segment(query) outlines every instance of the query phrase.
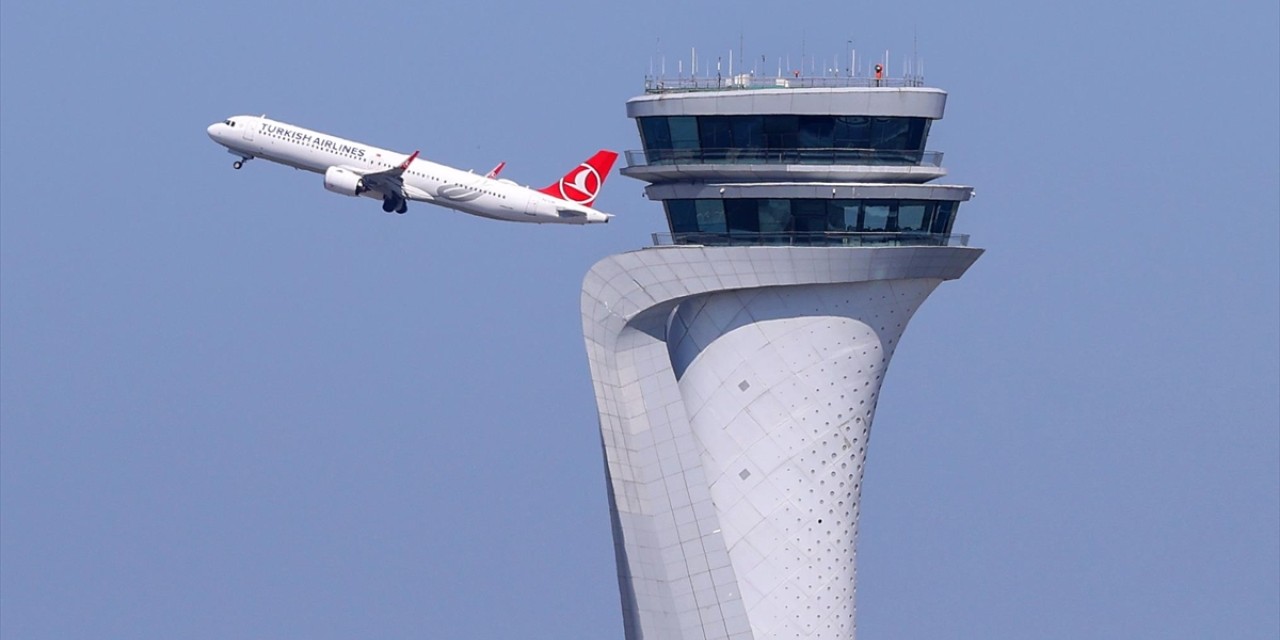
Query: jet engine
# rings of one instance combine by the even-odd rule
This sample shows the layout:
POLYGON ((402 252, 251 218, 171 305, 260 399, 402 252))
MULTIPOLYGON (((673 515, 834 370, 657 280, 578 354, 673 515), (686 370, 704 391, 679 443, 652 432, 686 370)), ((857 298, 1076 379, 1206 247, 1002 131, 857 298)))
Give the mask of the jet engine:
POLYGON ((366 190, 362 183, 361 175, 339 167, 329 167, 324 174, 324 186, 327 190, 347 196, 359 196, 366 190))

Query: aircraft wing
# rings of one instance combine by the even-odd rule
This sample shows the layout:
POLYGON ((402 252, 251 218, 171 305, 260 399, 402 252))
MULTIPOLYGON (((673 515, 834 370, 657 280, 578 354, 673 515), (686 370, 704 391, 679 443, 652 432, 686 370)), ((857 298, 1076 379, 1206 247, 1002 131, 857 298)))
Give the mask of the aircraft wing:
POLYGON ((390 169, 364 174, 361 180, 365 188, 372 191, 376 191, 385 195, 391 195, 399 197, 406 197, 402 175, 419 155, 419 151, 416 151, 399 165, 390 169))

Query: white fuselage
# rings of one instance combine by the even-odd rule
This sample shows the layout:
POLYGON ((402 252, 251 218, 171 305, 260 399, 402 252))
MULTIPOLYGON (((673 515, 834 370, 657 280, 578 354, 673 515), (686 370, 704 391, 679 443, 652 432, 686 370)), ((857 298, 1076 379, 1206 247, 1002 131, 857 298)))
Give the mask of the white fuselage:
MULTIPOLYGON (((581 224, 607 221, 610 215, 578 203, 560 199, 510 181, 495 179, 417 158, 412 161, 401 176, 404 200, 432 203, 481 217, 520 222, 581 224)), ((208 133, 213 140, 244 159, 260 158, 299 169, 323 174, 335 167, 361 175, 393 169, 403 163, 409 155, 348 140, 263 117, 235 116, 227 121, 209 126, 208 133)), ((381 200, 385 195, 370 191, 357 194, 381 200)))

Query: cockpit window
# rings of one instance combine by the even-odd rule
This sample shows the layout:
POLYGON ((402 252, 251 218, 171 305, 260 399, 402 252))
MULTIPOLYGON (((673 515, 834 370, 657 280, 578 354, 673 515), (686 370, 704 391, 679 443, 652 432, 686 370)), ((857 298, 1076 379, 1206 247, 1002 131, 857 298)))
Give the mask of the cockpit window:
POLYGON ((228 120, 227 120, 223 123, 231 126, 235 126, 235 125, 234 121, 228 120))

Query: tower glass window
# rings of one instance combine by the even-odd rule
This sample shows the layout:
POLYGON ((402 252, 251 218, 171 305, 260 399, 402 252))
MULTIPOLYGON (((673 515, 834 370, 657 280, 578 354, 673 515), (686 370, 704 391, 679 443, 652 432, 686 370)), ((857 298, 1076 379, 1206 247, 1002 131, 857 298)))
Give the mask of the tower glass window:
POLYGON ((893 203, 886 201, 868 201, 863 204, 862 223, 859 230, 867 232, 881 232, 890 230, 890 216, 893 203))
POLYGON ((921 232, 926 230, 926 226, 928 222, 925 218, 927 208, 925 203, 905 201, 898 204, 897 227, 898 231, 907 232, 921 232))
POLYGON ((667 118, 641 118, 638 123, 641 131, 642 143, 646 150, 653 149, 671 149, 672 145, 667 118))
POLYGON ((696 117, 683 116, 669 118, 670 137, 673 149, 679 150, 688 149, 698 149, 700 145, 697 121, 696 117))
POLYGON ((767 244, 849 243, 849 234, 860 234, 859 243, 942 244, 950 232, 958 202, 899 199, 817 199, 715 198, 709 199, 674 199, 664 201, 671 231, 677 242, 767 244))
POLYGON ((723 233, 727 230, 723 200, 713 199, 700 199, 694 201, 697 221, 698 230, 703 232, 718 233, 723 233))
POLYGON ((908 165, 921 163, 930 123, 927 118, 906 117, 825 115, 779 115, 677 116, 658 116, 637 118, 648 164, 667 164, 675 162, 711 163, 794 162, 809 164, 877 164, 908 165))
POLYGON ((704 116, 699 118, 699 138, 704 159, 712 161, 722 161, 726 159, 727 151, 735 146, 733 136, 731 121, 725 117, 704 116))
POLYGON ((829 228, 838 231, 858 231, 860 227, 859 217, 860 209, 860 200, 832 200, 828 206, 829 212, 829 228))
POLYGON ((932 223, 931 232, 935 234, 950 234, 954 220, 955 213, 958 203, 952 202, 940 202, 935 216, 932 223))
MULTIPOLYGON (((794 226, 791 211, 791 201, 786 199, 761 199, 755 201, 758 213, 760 230, 764 232, 783 232, 792 230, 794 226)), ((742 202, 750 202, 751 200, 744 200, 742 202)))

